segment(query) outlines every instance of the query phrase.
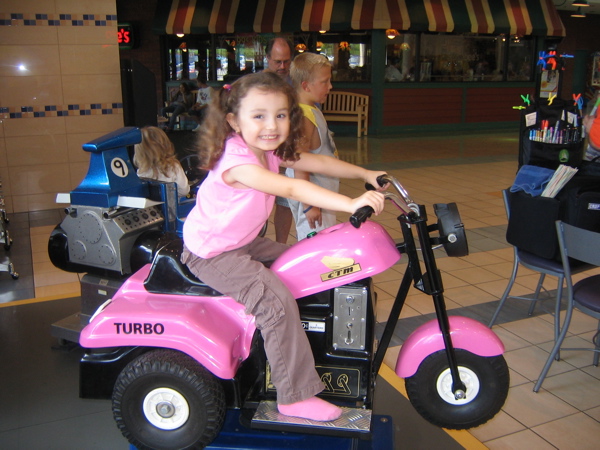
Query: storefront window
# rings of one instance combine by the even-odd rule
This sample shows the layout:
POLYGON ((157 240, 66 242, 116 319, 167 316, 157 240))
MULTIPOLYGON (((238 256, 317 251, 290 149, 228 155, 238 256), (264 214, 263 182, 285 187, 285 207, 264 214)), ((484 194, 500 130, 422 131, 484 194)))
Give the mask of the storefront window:
POLYGON ((513 36, 493 36, 434 34, 417 34, 406 33, 395 37, 386 46, 387 65, 384 78, 388 82, 405 82, 410 81, 433 82, 523 81, 530 81, 532 77, 532 61, 534 44, 532 39, 513 36))
MULTIPOLYGON (((170 39, 169 59, 170 63, 169 80, 194 79, 199 72, 206 73, 206 79, 210 81, 231 82, 243 75, 264 70, 267 66, 265 48, 269 40, 276 36, 272 34, 253 34, 223 35, 216 36, 212 45, 207 39, 186 37, 186 48, 181 48, 182 42, 173 38, 170 39)), ((332 81, 349 81, 366 82, 370 81, 371 37, 369 31, 361 33, 310 33, 279 35, 292 41, 296 55, 303 51, 310 51, 323 54, 332 62, 332 81)))

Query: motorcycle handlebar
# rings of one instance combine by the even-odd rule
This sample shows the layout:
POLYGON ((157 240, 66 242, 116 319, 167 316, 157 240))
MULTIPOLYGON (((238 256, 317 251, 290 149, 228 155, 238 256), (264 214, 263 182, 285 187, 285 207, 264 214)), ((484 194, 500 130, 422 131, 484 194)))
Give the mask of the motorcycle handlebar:
POLYGON ((350 218, 350 222, 355 228, 359 228, 362 223, 363 223, 373 214, 374 210, 371 206, 365 206, 358 209, 350 218))
MULTIPOLYGON (((386 198, 390 199, 394 203, 402 210, 407 213, 411 211, 419 214, 419 207, 410 198, 407 192, 401 184, 391 175, 386 174, 377 177, 378 184, 383 187, 385 184, 390 183, 395 189, 399 195, 391 193, 386 193, 386 198)), ((368 205, 357 210, 350 218, 350 222, 355 228, 359 228, 361 224, 365 222, 374 212, 373 208, 368 205)), ((367 183, 366 182, 365 186, 367 190, 376 190, 371 184, 367 183)))

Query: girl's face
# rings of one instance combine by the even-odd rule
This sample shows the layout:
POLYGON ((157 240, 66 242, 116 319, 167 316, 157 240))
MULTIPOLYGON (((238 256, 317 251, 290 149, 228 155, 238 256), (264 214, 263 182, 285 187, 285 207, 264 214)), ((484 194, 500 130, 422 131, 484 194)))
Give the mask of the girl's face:
POLYGON ((239 133, 252 151, 257 154, 268 151, 274 151, 287 139, 290 129, 289 107, 287 96, 281 92, 268 91, 252 88, 242 100, 236 117, 231 113, 227 114, 227 119, 232 128, 239 133))

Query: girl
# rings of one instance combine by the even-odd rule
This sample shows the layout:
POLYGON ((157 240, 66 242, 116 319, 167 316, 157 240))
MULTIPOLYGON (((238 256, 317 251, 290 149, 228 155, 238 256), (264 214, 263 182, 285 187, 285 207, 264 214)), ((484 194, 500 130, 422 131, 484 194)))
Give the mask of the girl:
POLYGON ((177 92, 172 95, 169 105, 161 109, 161 116, 164 118, 167 112, 172 112, 166 131, 172 131, 174 128, 177 121, 177 117, 191 108, 194 103, 194 95, 190 89, 189 85, 186 82, 181 83, 177 92))
POLYGON ((307 181, 289 178, 279 174, 279 165, 338 177, 361 178, 376 187, 376 177, 384 173, 370 171, 329 157, 307 153, 297 154, 295 149, 300 137, 302 115, 291 87, 275 73, 262 72, 247 75, 216 93, 209 109, 200 139, 200 160, 210 172, 199 188, 196 205, 186 219, 183 230, 184 248, 181 259, 197 277, 216 290, 235 299, 245 306, 246 313, 254 315, 256 325, 263 337, 266 354, 271 367, 272 380, 277 390, 278 409, 281 414, 320 421, 336 420, 341 414, 341 409, 315 396, 325 388, 314 366, 314 360, 306 334, 302 327, 295 299, 276 275, 263 264, 274 261, 288 246, 258 237, 273 208, 275 196, 290 198, 324 208, 352 213, 362 206, 371 205, 378 214, 383 208, 383 194, 371 190, 355 199, 321 188, 307 181))
POLYGON ((134 146, 134 154, 133 161, 137 168, 137 175, 141 178, 147 178, 160 181, 173 182, 177 183, 178 197, 186 197, 190 190, 189 183, 187 178, 179 161, 175 156, 174 146, 164 131, 156 127, 149 126, 141 129, 142 137, 142 142, 134 146))

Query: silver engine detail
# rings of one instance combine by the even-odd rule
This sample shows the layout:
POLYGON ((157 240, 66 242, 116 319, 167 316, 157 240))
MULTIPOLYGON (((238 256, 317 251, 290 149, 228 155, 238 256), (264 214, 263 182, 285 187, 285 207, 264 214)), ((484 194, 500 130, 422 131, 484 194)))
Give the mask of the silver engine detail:
POLYGON ((129 208, 105 208, 89 206, 72 206, 67 209, 67 215, 61 224, 68 240, 69 258, 72 262, 126 274, 131 273, 130 258, 133 245, 136 239, 142 232, 152 229, 160 229, 164 219, 160 206, 153 206, 139 209, 129 208))

